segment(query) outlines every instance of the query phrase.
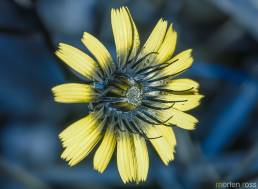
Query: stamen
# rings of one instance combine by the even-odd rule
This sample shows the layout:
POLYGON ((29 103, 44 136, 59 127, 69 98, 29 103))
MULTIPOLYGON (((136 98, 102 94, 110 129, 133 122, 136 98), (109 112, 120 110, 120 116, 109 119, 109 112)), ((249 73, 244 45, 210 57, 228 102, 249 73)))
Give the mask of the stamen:
POLYGON ((168 120, 162 121, 158 119, 158 118, 153 115, 152 115, 147 112, 143 110, 140 110, 141 114, 142 113, 151 119, 156 122, 160 125, 170 126, 172 124, 167 124, 165 123, 173 117, 172 115, 168 120))
POLYGON ((125 126, 124 125, 121 120, 122 120, 121 116, 119 115, 117 115, 117 121, 118 129, 122 132, 126 132, 127 130, 125 126))
POLYGON ((142 105, 148 108, 154 109, 157 110, 166 110, 171 108, 175 105, 173 104, 167 107, 158 107, 146 104, 147 103, 142 103, 142 105))
POLYGON ((122 121, 128 130, 130 132, 136 134, 140 133, 136 131, 132 125, 128 122, 127 118, 123 119, 122 121))
POLYGON ((147 79, 148 84, 149 83, 163 80, 168 79, 182 73, 188 69, 191 67, 189 67, 181 71, 174 74, 169 75, 161 77, 156 79, 150 80, 148 79, 151 79, 157 75, 155 75, 151 76, 153 77, 147 79))
POLYGON ((137 127, 137 131, 138 130, 140 135, 146 139, 146 140, 155 139, 162 137, 163 136, 152 137, 148 137, 146 133, 140 128, 142 127, 139 127, 133 120, 131 123, 136 129, 137 127))
MULTIPOLYGON (((148 72, 144 73, 145 77, 145 78, 149 76, 150 76, 150 74, 155 72, 158 71, 159 71, 171 65, 177 61, 179 60, 177 59, 175 60, 170 63, 164 63, 160 64, 160 66, 155 69, 152 70, 148 72), (163 65, 165 66, 162 66, 163 65)), ((150 78, 152 78, 151 76, 150 78)))
POLYGON ((159 87, 165 87, 163 86, 156 86, 154 87, 147 87, 151 90, 149 91, 159 91, 173 93, 179 93, 188 92, 194 89, 194 87, 192 87, 188 89, 179 91, 180 90, 174 90, 162 88, 159 87))
POLYGON ((156 66, 151 66, 141 69, 136 72, 136 74, 140 74, 143 73, 148 70, 154 68, 158 68, 156 67, 160 68, 162 65, 170 65, 167 63, 162 63, 164 64, 154 65, 156 66))
POLYGON ((188 100, 170 100, 172 101, 168 100, 165 100, 154 97, 149 96, 145 96, 144 99, 144 100, 155 101, 153 102, 167 103, 174 103, 181 102, 185 102, 188 100))
POLYGON ((100 101, 104 102, 115 103, 122 102, 126 102, 126 98, 120 97, 122 98, 118 97, 102 97, 100 101))
POLYGON ((158 54, 158 52, 151 52, 147 54, 135 62, 133 63, 131 67, 134 68, 145 59, 149 56, 153 54, 158 54))
POLYGON ((147 119, 143 117, 139 114, 136 114, 136 117, 141 120, 147 123, 154 125, 161 125, 159 123, 150 121, 147 119))

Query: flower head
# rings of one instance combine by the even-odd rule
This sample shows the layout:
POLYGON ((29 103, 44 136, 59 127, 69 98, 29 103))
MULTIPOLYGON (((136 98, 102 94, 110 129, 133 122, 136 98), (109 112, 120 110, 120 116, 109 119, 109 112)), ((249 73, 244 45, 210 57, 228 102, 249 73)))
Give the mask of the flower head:
POLYGON ((173 79, 192 65, 193 60, 190 49, 173 56, 176 44, 177 34, 167 21, 160 19, 145 44, 141 49, 139 36, 136 26, 127 7, 111 10, 111 19, 117 55, 115 62, 103 44, 90 34, 85 32, 81 41, 93 56, 89 56, 77 48, 61 43, 56 53, 58 57, 72 69, 87 79, 86 83, 71 83, 59 85, 52 89, 55 101, 65 103, 87 103, 90 111, 86 116, 65 129, 59 136, 65 149, 61 156, 72 166, 78 163, 86 157, 99 142, 101 142, 95 153, 93 162, 94 168, 101 173, 105 170, 116 148, 117 164, 119 173, 124 183, 146 181, 149 165, 149 159, 146 141, 151 143, 162 160, 166 165, 173 160, 176 141, 172 126, 176 126, 189 130, 194 129, 198 119, 184 112, 197 107, 202 97, 198 92, 198 83, 189 79, 173 79))

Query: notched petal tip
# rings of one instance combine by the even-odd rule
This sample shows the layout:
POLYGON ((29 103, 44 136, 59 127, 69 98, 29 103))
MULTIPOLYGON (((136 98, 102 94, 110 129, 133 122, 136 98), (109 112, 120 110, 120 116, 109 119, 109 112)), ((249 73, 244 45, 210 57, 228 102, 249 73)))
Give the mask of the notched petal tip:
POLYGON ((114 67, 114 63, 111 55, 104 45, 95 37, 92 35, 86 32, 84 32, 81 40, 82 42, 85 46, 95 58, 97 61, 101 69, 104 73, 105 75, 109 76, 113 71, 114 67))
POLYGON ((134 27, 130 16, 128 11, 127 11, 125 7, 121 7, 111 12, 111 24, 115 43, 117 55, 117 60, 119 65, 123 66, 127 63, 127 59, 131 52, 133 45, 134 41, 133 40, 134 31, 134 27))
POLYGON ((55 86, 51 88, 51 91, 54 95, 56 90, 57 90, 56 87, 58 86, 55 86))
POLYGON ((82 39, 82 40, 90 36, 92 35, 87 32, 83 32, 82 39))
POLYGON ((93 160, 93 165, 94 169, 100 173, 103 173, 106 169, 113 155, 116 145, 116 137, 113 128, 114 127, 113 123, 111 123, 109 124, 103 139, 100 145, 95 153, 93 160))
POLYGON ((98 172, 98 173, 103 174, 105 170, 101 169, 97 167, 93 166, 93 169, 98 172))
POLYGON ((185 53, 190 55, 188 56, 191 57, 192 57, 193 51, 193 49, 189 49, 185 50, 185 53))
POLYGON ((62 51, 66 48, 74 48, 74 47, 68 44, 61 42, 60 43, 59 42, 56 50, 55 53, 56 55, 59 51, 59 53, 64 52, 62 51))

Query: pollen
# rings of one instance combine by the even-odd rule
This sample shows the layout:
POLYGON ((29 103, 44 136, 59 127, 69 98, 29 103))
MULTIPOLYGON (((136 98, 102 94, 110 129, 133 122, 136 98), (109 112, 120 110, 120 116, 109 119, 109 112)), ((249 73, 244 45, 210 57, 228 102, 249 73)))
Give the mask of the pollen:
POLYGON ((131 86, 127 91, 126 94, 127 102, 135 106, 137 106, 141 104, 142 98, 142 91, 139 87, 134 85, 135 86, 131 86))

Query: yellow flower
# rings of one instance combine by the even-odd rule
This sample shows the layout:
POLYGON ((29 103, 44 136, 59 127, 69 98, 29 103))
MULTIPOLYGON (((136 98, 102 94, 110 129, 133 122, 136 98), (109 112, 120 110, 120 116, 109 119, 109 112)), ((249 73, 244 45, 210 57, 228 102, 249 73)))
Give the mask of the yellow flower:
POLYGON ((124 183, 131 182, 139 183, 146 180, 149 167, 149 156, 146 141, 151 143, 162 160, 166 165, 173 160, 176 142, 176 138, 172 128, 174 125, 191 131, 199 120, 185 112, 198 106, 202 97, 198 92, 199 84, 191 79, 172 79, 186 70, 192 65, 193 60, 190 49, 173 56, 176 44, 177 34, 166 20, 160 19, 145 44, 140 49, 140 41, 138 31, 129 11, 126 7, 111 10, 111 19, 117 55, 115 62, 103 44, 90 34, 85 32, 82 39, 83 43, 93 56, 89 56, 77 48, 61 43, 56 53, 59 58, 72 69, 86 78, 89 82, 81 83, 71 83, 59 85, 52 89, 55 101, 65 103, 88 103, 89 111, 88 115, 66 128, 59 136, 65 149, 61 156, 72 166, 77 164, 87 156, 100 140, 101 142, 96 151, 93 159, 94 169, 101 173, 106 169, 116 148, 117 164, 119 173, 124 183))

